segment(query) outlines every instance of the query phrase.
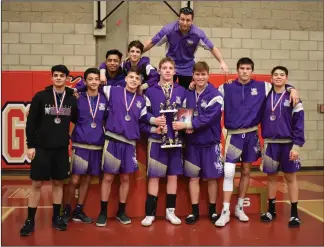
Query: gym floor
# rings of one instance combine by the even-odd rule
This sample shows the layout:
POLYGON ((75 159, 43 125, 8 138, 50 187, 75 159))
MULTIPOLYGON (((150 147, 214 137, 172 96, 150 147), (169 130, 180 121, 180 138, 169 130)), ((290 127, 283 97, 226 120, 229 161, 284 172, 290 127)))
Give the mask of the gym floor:
MULTIPOLYGON (((324 245, 324 239, 324 195, 324 171, 315 172, 300 172, 298 177, 300 190, 298 207, 301 224, 300 228, 294 229, 288 228, 288 221, 290 217, 290 206, 286 187, 283 177, 279 177, 276 209, 277 217, 272 223, 263 223, 259 221, 260 213, 248 214, 251 220, 247 223, 243 223, 232 217, 230 223, 223 228, 218 228, 211 224, 207 217, 203 217, 194 225, 187 225, 183 223, 177 226, 173 225, 167 221, 162 216, 158 217, 151 227, 146 228, 141 226, 142 217, 133 217, 131 225, 123 225, 116 221, 111 213, 106 227, 99 228, 92 224, 85 224, 77 222, 69 223, 67 231, 61 232, 51 228, 52 205, 51 200, 51 185, 47 184, 43 186, 40 205, 38 208, 35 220, 36 224, 35 231, 30 237, 20 237, 19 232, 27 215, 27 199, 31 182, 25 177, 2 176, 2 245, 9 246, 40 245, 38 246, 61 245, 79 246, 90 245, 140 245, 144 246, 161 245, 242 245, 250 246, 259 245, 324 245)), ((99 184, 91 184, 85 208, 87 215, 96 219, 99 211, 99 195, 100 191, 99 184)), ((259 173, 253 173, 251 180, 255 180, 266 185, 266 177, 259 173)), ((221 205, 218 205, 218 213, 221 205)), ((184 216, 180 218, 184 221, 184 216)), ((182 206, 178 204, 177 208, 182 206)), ((117 194, 117 187, 115 193, 117 194)))

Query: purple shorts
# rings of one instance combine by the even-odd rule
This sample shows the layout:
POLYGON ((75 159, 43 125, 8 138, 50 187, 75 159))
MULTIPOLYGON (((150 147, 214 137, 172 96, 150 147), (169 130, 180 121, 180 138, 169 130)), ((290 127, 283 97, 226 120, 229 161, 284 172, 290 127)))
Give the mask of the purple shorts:
POLYGON ((132 173, 138 170, 138 165, 136 157, 136 146, 124 142, 113 140, 106 140, 103 152, 102 161, 102 168, 105 173, 116 174, 127 174, 132 173))
POLYGON ((199 147, 191 145, 186 146, 185 152, 184 173, 185 176, 194 178, 199 177, 206 179, 213 179, 223 177, 224 173, 220 148, 220 144, 216 144, 209 147, 199 147))
POLYGON ((258 160, 261 156, 261 149, 257 131, 254 131, 243 134, 237 134, 227 135, 225 147, 225 162, 235 163, 238 162, 253 162, 258 160))
POLYGON ((102 150, 93 150, 77 147, 73 147, 73 150, 71 162, 72 170, 72 174, 83 175, 88 175, 99 176, 100 174, 101 168, 102 150))
POLYGON ((293 161, 289 160, 289 157, 290 151, 293 145, 293 143, 269 143, 264 145, 264 148, 263 161, 259 169, 265 173, 277 173, 278 171, 282 171, 285 173, 292 173, 296 172, 300 169, 301 165, 299 157, 297 160, 293 161))
POLYGON ((182 153, 181 148, 173 148, 161 149, 161 143, 148 142, 148 168, 147 173, 148 177, 164 177, 167 175, 183 175, 183 166, 182 153))

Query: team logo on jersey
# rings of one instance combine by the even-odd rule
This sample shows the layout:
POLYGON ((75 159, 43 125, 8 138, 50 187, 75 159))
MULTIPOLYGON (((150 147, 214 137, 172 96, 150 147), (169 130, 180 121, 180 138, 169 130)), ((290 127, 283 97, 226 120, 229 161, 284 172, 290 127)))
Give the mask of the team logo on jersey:
POLYGON ((181 100, 179 96, 176 96, 176 102, 177 104, 181 104, 181 100))
POLYGON ((253 147, 256 154, 261 154, 261 146, 259 140, 258 140, 256 144, 257 145, 253 147))
POLYGON ((187 42, 187 43, 189 46, 193 45, 193 40, 188 39, 187 42))
POLYGON ((300 158, 298 157, 297 159, 292 162, 295 164, 295 165, 298 170, 300 167, 300 158))
POLYGON ((219 162, 214 162, 214 165, 216 169, 217 169, 219 173, 222 173, 223 171, 223 166, 221 162, 222 161, 217 161, 219 162))
POLYGON ((290 103, 288 99, 285 99, 284 104, 285 105, 283 106, 290 107, 290 103))
POLYGON ((140 108, 142 107, 142 103, 138 100, 136 104, 137 107, 140 108))
POLYGON ((105 104, 103 103, 99 103, 99 110, 105 110, 105 104))
POLYGON ((258 93, 257 88, 251 88, 251 95, 258 95, 258 93))
POLYGON ((137 167, 138 166, 138 162, 136 156, 136 149, 134 152, 134 157, 133 155, 132 159, 134 163, 134 166, 137 167))
POLYGON ((49 105, 48 108, 46 104, 45 107, 45 114, 48 114, 49 115, 51 111, 51 107, 49 105))
POLYGON ((138 165, 138 163, 136 157, 132 157, 133 163, 134 161, 134 166, 137 167, 138 165))
POLYGON ((204 100, 202 100, 201 105, 201 107, 205 108, 207 106, 207 102, 204 100))

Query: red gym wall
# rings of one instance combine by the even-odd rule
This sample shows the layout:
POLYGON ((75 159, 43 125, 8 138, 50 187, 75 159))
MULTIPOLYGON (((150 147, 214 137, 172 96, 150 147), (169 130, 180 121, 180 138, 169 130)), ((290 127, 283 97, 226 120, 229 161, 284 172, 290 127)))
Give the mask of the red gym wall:
MULTIPOLYGON (((44 89, 46 86, 51 84, 51 76, 50 72, 27 72, 11 71, 9 72, 2 72, 2 83, 1 87, 2 91, 2 99, 1 103, 2 111, 2 154, 1 165, 2 169, 29 169, 29 163, 26 154, 26 141, 25 132, 26 114, 33 95, 37 92, 44 89)), ((226 76, 222 75, 210 75, 210 82, 217 86, 223 84, 226 80, 236 78, 236 75, 230 75, 226 76)), ((146 144, 145 140, 141 140, 138 145, 137 149, 139 162, 146 165, 146 144)), ((74 72, 69 79, 68 84, 69 87, 74 87, 84 73, 81 72, 74 72)), ((255 80, 270 81, 270 76, 268 75, 254 75, 255 80)), ((254 163, 254 165, 259 165, 260 161, 254 163)))

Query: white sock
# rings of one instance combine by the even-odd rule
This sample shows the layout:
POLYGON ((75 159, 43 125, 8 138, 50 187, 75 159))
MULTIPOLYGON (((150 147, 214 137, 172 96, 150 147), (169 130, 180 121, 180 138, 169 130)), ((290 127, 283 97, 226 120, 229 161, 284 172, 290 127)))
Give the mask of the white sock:
POLYGON ((243 208, 244 198, 238 198, 238 204, 241 208, 242 206, 243 208))
POLYGON ((223 206, 223 210, 228 211, 230 206, 230 203, 225 203, 224 201, 223 206))

